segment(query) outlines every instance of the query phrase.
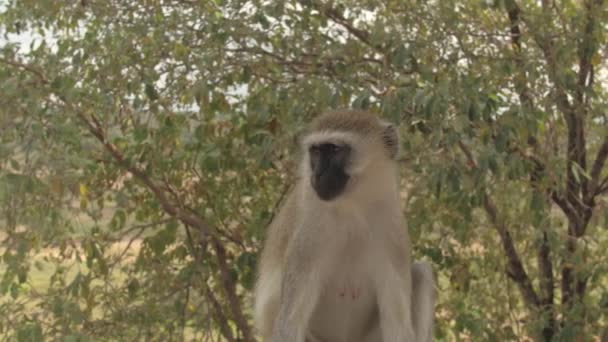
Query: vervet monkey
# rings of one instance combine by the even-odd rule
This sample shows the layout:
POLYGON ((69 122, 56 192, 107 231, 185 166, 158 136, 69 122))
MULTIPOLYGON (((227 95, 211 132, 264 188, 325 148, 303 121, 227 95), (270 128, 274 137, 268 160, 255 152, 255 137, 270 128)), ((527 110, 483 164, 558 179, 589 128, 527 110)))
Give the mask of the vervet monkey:
POLYGON ((411 249, 400 202, 397 166, 398 138, 396 130, 371 113, 360 111, 334 111, 322 115, 313 121, 302 142, 303 156, 297 183, 270 226, 260 260, 255 294, 254 317, 257 330, 267 342, 424 342, 432 340, 434 301, 434 280, 430 265, 426 263, 411 263, 411 249))

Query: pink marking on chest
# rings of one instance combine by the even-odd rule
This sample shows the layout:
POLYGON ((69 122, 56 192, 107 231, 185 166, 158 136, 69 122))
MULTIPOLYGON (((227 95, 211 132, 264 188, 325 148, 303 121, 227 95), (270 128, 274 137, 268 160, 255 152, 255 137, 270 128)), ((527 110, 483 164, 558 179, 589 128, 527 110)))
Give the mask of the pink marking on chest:
POLYGON ((358 300, 361 295, 361 291, 360 287, 348 286, 344 286, 339 289, 338 293, 341 298, 349 298, 353 300, 358 300))

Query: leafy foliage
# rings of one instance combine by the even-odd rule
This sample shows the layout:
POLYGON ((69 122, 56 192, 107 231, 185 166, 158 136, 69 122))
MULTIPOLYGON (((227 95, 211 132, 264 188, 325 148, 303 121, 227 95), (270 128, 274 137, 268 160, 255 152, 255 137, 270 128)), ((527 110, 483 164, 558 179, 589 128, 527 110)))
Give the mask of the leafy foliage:
POLYGON ((226 0, 79 1, 13 0, 0 5, 0 141, 0 270, 0 335, 17 340, 197 340, 203 338, 254 341, 249 315, 256 257, 265 229, 294 172, 297 135, 305 122, 327 108, 353 107, 370 109, 399 124, 402 131, 403 172, 410 229, 418 257, 432 260, 439 279, 436 335, 437 340, 567 340, 597 337, 608 322, 607 232, 608 154, 606 49, 608 10, 604 1, 335 1, 290 1, 226 0))

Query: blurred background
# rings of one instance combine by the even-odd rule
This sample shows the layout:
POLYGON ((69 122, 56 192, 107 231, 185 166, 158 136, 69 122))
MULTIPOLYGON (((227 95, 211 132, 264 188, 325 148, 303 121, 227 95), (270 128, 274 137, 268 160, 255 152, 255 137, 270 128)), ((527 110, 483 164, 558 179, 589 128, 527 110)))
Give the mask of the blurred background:
POLYGON ((398 125, 401 135, 403 203, 416 258, 431 261, 438 278, 435 337, 437 341, 599 341, 608 324, 608 45, 608 4, 601 0, 560 1, 498 0, 431 1, 213 0, 0 0, 0 341, 255 341, 251 320, 251 296, 257 258, 267 226, 296 174, 299 134, 309 120, 324 110, 349 107, 369 110, 398 125))

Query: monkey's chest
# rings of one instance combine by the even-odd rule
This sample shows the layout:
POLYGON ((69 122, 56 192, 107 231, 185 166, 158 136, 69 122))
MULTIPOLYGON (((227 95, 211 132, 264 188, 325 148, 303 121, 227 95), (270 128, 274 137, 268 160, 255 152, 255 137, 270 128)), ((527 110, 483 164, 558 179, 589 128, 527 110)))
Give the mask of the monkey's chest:
POLYGON ((374 322, 378 314, 376 306, 375 294, 373 290, 369 261, 362 255, 343 255, 337 258, 336 272, 327 280, 316 307, 309 326, 313 336, 322 341, 343 342, 354 342, 359 341, 364 333, 374 322))

